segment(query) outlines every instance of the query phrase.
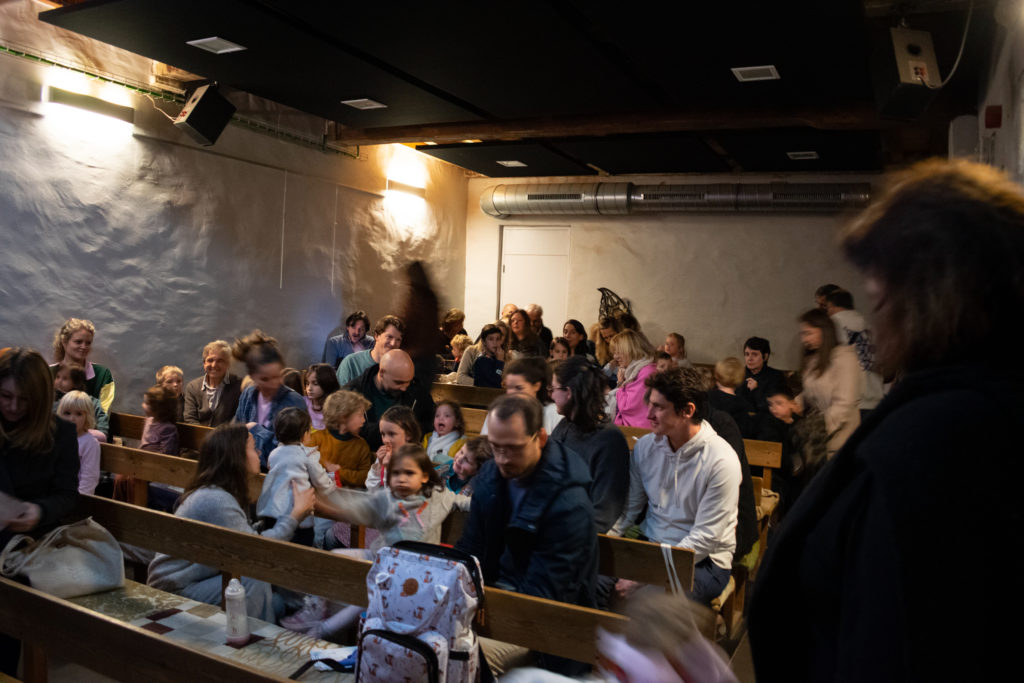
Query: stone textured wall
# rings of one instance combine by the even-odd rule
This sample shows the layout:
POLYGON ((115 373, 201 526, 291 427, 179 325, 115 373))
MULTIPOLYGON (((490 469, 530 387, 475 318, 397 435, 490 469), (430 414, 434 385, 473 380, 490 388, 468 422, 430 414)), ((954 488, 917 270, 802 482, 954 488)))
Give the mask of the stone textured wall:
MULTIPOLYGON (((600 297, 597 287, 608 287, 631 302, 642 327, 655 344, 661 344, 667 332, 678 331, 686 337, 688 355, 694 362, 714 362, 729 355, 742 356, 742 342, 753 334, 769 338, 773 349, 772 366, 789 369, 799 368, 800 353, 795 318, 814 304, 813 290, 829 281, 850 289, 861 310, 867 306, 858 274, 843 261, 835 244, 836 233, 846 217, 837 215, 668 213, 659 215, 515 217, 502 221, 484 214, 479 207, 480 193, 494 185, 539 181, 535 179, 470 179, 467 201, 467 329, 475 331, 496 315, 498 292, 495 275, 500 259, 499 237, 501 225, 570 225, 569 315, 589 326, 597 320, 600 297)), ((833 177, 665 176, 543 178, 539 182, 633 182, 642 184, 787 180, 791 182, 842 181, 858 182, 873 179, 839 174, 833 177)), ((549 328, 560 331, 564 321, 545 320, 549 328)))
MULTIPOLYGON (((39 102, 53 68, 0 53, 0 301, 0 346, 19 344, 39 348, 49 359, 52 334, 67 316, 90 318, 98 328, 92 359, 111 367, 119 387, 114 408, 138 413, 142 393, 161 364, 181 365, 188 379, 200 375, 200 347, 214 338, 230 339, 258 326, 280 339, 287 362, 298 367, 319 360, 325 334, 337 324, 340 312, 363 308, 375 319, 394 305, 403 265, 416 258, 428 262, 444 306, 462 306, 464 291, 466 181, 462 170, 400 146, 362 148, 357 158, 314 150, 231 125, 212 148, 199 147, 174 129, 144 96, 132 95, 135 125, 104 121, 115 130, 94 128, 93 115, 39 102), (399 165, 426 184, 426 200, 396 201, 384 197, 385 179, 399 165)), ((19 1, 0 4, 0 43, 66 59, 104 73, 144 82, 151 62, 35 21, 40 4, 19 1)), ((161 107, 175 114, 178 106, 162 102, 161 107)))

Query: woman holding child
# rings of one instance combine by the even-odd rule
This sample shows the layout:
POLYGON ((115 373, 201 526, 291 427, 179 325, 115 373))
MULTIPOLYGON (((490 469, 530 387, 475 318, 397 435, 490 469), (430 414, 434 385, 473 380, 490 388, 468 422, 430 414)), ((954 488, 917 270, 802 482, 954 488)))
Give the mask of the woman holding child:
MULTIPOLYGON (((246 513, 252 502, 249 497, 249 481, 253 475, 259 474, 261 461, 254 439, 243 424, 230 424, 219 427, 204 440, 200 449, 196 475, 182 496, 175 516, 204 522, 251 534, 257 534, 246 513)), ((161 554, 156 555, 149 567, 148 585, 208 604, 220 604, 223 589, 221 575, 216 568, 161 554)), ((278 517, 272 527, 261 533, 264 537, 290 541, 299 524, 314 510, 315 490, 292 483, 291 509, 278 517)), ((248 615, 272 623, 276 620, 270 584, 243 576, 248 615)))
POLYGON ((86 393, 98 399, 104 411, 109 413, 114 399, 115 391, 114 381, 110 370, 104 366, 90 362, 88 358, 91 351, 95 330, 93 323, 85 319, 69 318, 55 334, 53 342, 54 365, 49 367, 54 374, 62 362, 67 361, 80 365, 85 369, 86 379, 86 393))

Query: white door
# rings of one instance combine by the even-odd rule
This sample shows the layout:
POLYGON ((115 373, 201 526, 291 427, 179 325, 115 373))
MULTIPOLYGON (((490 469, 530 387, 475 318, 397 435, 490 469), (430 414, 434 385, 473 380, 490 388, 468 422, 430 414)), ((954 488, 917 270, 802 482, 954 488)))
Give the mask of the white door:
POLYGON ((556 337, 560 335, 567 313, 568 281, 570 246, 570 232, 568 226, 535 227, 520 227, 502 226, 502 242, 500 292, 496 308, 496 313, 507 303, 513 303, 523 308, 532 303, 540 305, 544 309, 543 321, 556 337))

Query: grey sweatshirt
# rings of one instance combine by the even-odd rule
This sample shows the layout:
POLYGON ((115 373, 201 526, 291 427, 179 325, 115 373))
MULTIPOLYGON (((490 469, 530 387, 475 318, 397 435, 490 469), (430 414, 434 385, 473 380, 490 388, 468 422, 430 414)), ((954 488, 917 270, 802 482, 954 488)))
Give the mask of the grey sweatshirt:
MULTIPOLYGON (((190 494, 175 512, 175 516, 205 522, 249 534, 257 534, 234 496, 219 487, 203 487, 190 494)), ((158 553, 150 564, 147 584, 164 591, 174 592, 219 574, 216 568, 158 553)), ((273 528, 267 530, 261 535, 280 540, 291 540, 298 523, 288 514, 278 518, 273 528)))

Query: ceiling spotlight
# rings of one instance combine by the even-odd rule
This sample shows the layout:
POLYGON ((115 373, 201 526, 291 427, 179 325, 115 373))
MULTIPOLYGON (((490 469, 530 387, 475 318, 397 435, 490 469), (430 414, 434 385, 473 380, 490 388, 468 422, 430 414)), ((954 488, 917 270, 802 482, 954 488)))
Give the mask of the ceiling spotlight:
POLYGON ((526 163, 516 160, 500 160, 496 162, 496 163, 505 167, 513 168, 514 167, 525 167, 528 165, 526 163))
POLYGON ((770 80, 778 80, 781 78, 775 66, 773 65, 765 65, 761 66, 737 67, 730 69, 738 81, 742 82, 746 82, 770 80))
POLYGON ((215 37, 211 37, 186 41, 187 44, 218 55, 246 50, 246 47, 225 39, 213 36, 215 37))
POLYGON ((342 100, 340 103, 359 110, 370 110, 387 108, 387 105, 371 99, 365 98, 342 100))
POLYGON ((811 150, 806 151, 792 151, 785 153, 790 160, 815 160, 820 158, 818 152, 811 150))

